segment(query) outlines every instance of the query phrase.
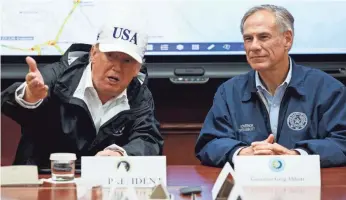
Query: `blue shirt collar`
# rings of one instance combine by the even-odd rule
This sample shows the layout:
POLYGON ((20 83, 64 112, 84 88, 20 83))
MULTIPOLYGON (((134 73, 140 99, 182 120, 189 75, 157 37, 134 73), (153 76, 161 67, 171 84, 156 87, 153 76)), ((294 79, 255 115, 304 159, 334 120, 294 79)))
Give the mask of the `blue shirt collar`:
MULTIPOLYGON (((297 94, 301 97, 305 97, 304 82, 305 76, 306 76, 309 70, 305 69, 302 68, 302 66, 296 65, 293 59, 290 56, 290 69, 289 71, 291 78, 287 87, 289 87, 287 89, 293 90, 296 92, 290 95, 297 94)), ((240 87, 244 87, 242 97, 242 101, 246 102, 250 100, 253 96, 254 94, 255 96, 257 91, 256 84, 256 80, 255 75, 256 77, 256 71, 252 70, 250 72, 245 75, 242 79, 245 81, 243 83, 244 85, 240 87)), ((289 76, 285 78, 288 80, 289 76)))
MULTIPOLYGON (((285 85, 287 86, 290 83, 292 75, 292 62, 290 57, 289 60, 289 70, 287 75, 286 78, 282 84, 280 84, 280 86, 285 85)), ((266 88, 263 84, 261 80, 260 79, 259 74, 256 70, 255 75, 255 80, 256 88, 259 90, 266 90, 266 88)))

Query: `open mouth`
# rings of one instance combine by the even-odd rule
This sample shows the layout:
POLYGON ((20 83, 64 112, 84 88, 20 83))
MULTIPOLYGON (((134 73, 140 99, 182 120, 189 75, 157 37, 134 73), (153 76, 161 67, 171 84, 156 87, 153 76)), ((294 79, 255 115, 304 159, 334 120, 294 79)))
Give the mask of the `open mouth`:
POLYGON ((114 76, 109 76, 108 79, 111 83, 115 83, 119 82, 119 78, 114 76))

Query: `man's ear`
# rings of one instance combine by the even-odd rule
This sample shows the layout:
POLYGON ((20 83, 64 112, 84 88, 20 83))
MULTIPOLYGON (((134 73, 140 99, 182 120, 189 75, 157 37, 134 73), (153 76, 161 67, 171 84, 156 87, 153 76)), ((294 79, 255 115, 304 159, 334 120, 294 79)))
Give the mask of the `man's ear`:
POLYGON ((142 65, 138 63, 138 66, 135 67, 134 72, 134 77, 137 77, 139 72, 140 72, 140 70, 142 66, 142 65))
POLYGON ((93 45, 90 51, 90 59, 89 57, 90 62, 93 62, 93 60, 96 54, 98 49, 97 45, 93 45))
POLYGON ((293 44, 293 32, 289 30, 284 32, 285 44, 285 48, 288 52, 290 50, 293 44))

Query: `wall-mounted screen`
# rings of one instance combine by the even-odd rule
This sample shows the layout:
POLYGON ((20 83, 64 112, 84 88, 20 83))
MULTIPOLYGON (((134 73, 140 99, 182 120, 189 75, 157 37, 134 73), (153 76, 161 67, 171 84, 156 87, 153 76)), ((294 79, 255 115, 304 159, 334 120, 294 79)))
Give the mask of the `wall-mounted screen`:
POLYGON ((115 19, 134 20, 142 24, 146 29, 150 36, 146 55, 244 55, 243 42, 240 30, 240 21, 245 12, 252 6, 265 3, 270 3, 286 7, 295 16, 295 35, 294 44, 290 54, 346 54, 346 0, 274 0, 270 1, 230 0, 102 0, 8 0, 2 2, 1 23, 1 47, 2 55, 61 55, 73 43, 81 42, 91 44, 95 42, 98 28, 103 21, 109 20, 109 15, 115 19))

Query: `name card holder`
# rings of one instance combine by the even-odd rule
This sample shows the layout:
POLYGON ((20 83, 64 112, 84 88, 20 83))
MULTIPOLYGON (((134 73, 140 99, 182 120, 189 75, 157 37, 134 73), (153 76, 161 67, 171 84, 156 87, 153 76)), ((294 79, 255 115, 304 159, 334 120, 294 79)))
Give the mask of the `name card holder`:
POLYGON ((319 155, 298 156, 284 155, 282 156, 237 156, 235 159, 235 171, 238 177, 237 182, 243 186, 310 186, 319 187, 321 186, 320 161, 319 155))
POLYGON ((240 199, 238 198, 242 196, 241 188, 236 185, 236 175, 233 169, 229 163, 227 162, 224 166, 219 175, 212 189, 212 196, 213 200, 235 200, 240 199), (232 178, 228 177, 231 175, 232 178))
POLYGON ((39 179, 38 174, 38 170, 37 166, 23 165, 15 165, 13 166, 5 166, 1 167, 1 186, 17 186, 38 185, 43 183, 39 179))
POLYGON ((93 182, 103 186, 116 187, 127 187, 132 186, 136 188, 143 188, 154 187, 161 183, 166 186, 167 182, 167 175, 166 156, 137 156, 115 157, 110 156, 108 157, 98 157, 92 156, 90 157, 82 157, 81 164, 82 162, 81 171, 81 179, 86 182, 93 182))

